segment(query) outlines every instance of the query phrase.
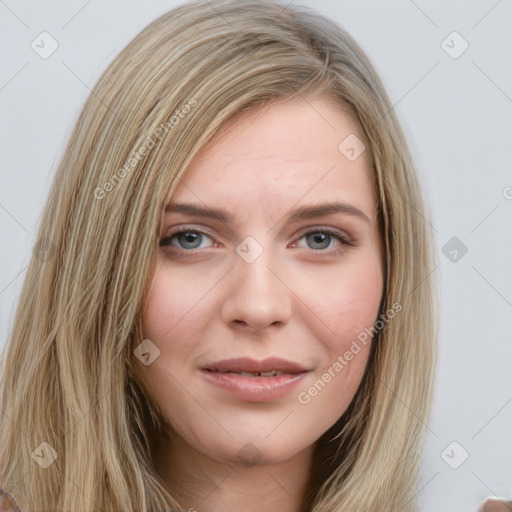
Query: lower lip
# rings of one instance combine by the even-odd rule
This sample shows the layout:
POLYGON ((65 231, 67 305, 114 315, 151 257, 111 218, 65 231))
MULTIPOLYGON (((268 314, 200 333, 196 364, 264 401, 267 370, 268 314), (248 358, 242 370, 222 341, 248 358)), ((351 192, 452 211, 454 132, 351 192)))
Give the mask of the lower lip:
POLYGON ((202 368, 201 372, 209 382, 227 391, 237 398, 247 401, 256 402, 265 402, 278 399, 285 396, 291 392, 308 372, 306 371, 296 374, 285 374, 268 377, 251 377, 245 376, 235 373, 229 373, 213 372, 202 368))

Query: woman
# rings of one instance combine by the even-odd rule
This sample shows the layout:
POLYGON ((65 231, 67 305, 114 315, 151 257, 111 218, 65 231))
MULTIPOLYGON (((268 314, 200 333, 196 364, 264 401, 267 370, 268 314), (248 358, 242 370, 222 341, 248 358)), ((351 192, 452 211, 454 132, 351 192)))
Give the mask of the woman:
POLYGON ((342 28, 309 10, 262 1, 196 2, 174 9, 152 23, 127 46, 104 73, 84 107, 62 159, 46 208, 3 362, 0 484, 12 494, 21 510, 126 511, 188 510, 373 511, 414 511, 419 456, 433 388, 436 329, 432 278, 433 254, 429 228, 407 144, 382 84, 364 53, 342 28))

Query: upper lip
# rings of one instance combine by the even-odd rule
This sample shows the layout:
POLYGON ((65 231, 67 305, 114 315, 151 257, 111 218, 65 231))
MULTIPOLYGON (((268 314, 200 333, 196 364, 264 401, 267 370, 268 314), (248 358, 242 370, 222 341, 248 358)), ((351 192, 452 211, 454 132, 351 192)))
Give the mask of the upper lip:
POLYGON ((266 372, 274 370, 292 374, 308 371, 308 369, 298 363, 280 358, 274 357, 260 360, 244 357, 228 359, 218 361, 210 364, 203 369, 222 372, 248 372, 252 373, 261 372, 266 372))

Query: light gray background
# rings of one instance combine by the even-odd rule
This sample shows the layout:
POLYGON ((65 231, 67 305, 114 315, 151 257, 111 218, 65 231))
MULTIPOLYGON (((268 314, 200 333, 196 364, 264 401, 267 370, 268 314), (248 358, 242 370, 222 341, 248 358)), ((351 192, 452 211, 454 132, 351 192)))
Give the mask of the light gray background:
MULTIPOLYGON (((311 6, 339 22, 351 33, 371 58, 384 82, 410 142, 432 216, 438 251, 438 265, 435 270, 440 278, 441 309, 439 374, 434 412, 429 421, 418 494, 422 512, 473 512, 483 497, 507 492, 512 500, 512 338, 510 328, 512 308, 512 174, 511 170, 512 100, 512 0, 450 1, 401 0, 387 1, 296 1, 311 6), (455 236, 469 249, 465 256, 456 246, 441 250, 455 236), (465 42, 453 33, 457 31, 470 47, 455 59, 465 42), (466 451, 470 456, 457 470, 450 467, 459 464, 466 451)), ((180 1, 41 1, 0 0, 0 149, 0 350, 4 346, 36 235, 36 229, 55 169, 78 112, 100 74, 114 57, 143 27, 180 1), (31 48, 31 43, 45 30, 58 42, 58 49, 45 60, 31 48)))

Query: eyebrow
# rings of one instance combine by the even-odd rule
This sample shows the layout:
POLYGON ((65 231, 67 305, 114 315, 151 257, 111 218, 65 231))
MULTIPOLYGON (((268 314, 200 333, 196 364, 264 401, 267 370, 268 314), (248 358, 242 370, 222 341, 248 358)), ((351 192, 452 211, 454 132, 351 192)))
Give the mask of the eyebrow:
MULTIPOLYGON (((322 203, 300 207, 294 209, 284 216, 289 222, 304 220, 340 213, 357 217, 370 224, 372 223, 369 217, 361 210, 351 204, 343 202, 326 202, 322 203)), ((226 211, 221 209, 205 207, 196 204, 188 203, 180 203, 170 202, 165 208, 165 213, 183 213, 198 217, 212 218, 226 223, 232 221, 232 216, 226 211)))

